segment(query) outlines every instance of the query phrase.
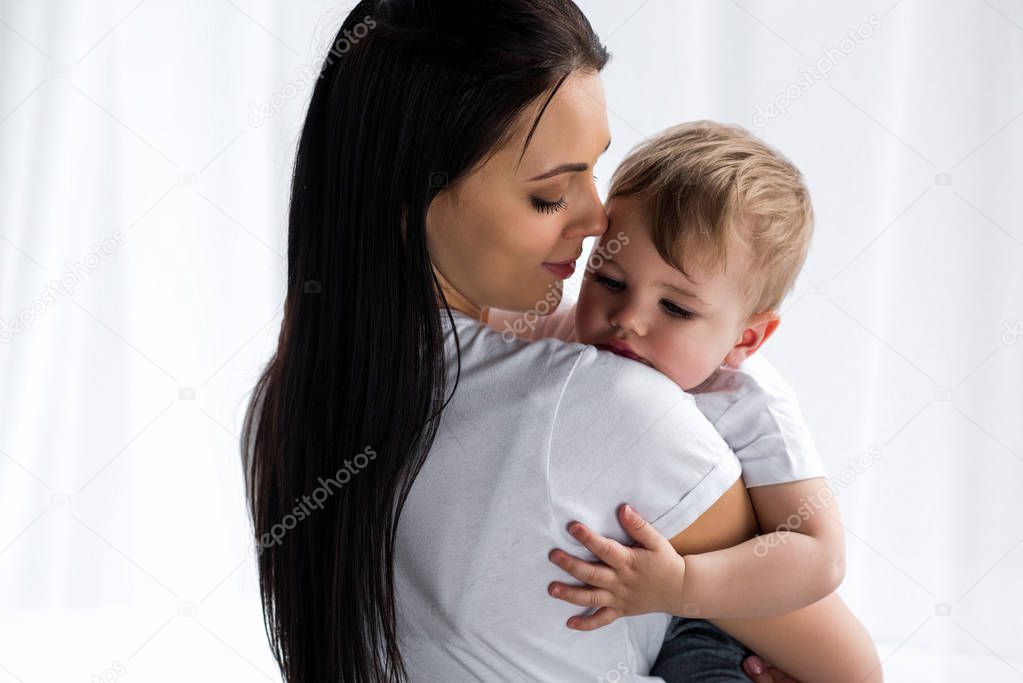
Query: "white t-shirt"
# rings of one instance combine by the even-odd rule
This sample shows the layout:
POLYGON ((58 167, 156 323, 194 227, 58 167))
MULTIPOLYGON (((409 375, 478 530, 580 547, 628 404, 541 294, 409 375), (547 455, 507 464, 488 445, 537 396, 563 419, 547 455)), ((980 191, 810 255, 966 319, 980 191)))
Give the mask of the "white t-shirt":
MULTIPOLYGON (((699 386, 691 391, 697 405, 741 461, 743 479, 747 487, 784 483, 828 476, 802 415, 794 392, 761 352, 747 358, 738 368, 721 367, 699 386)), ((504 339, 514 335, 533 340, 551 337, 575 343, 574 305, 563 305, 551 315, 540 317, 532 315, 492 310, 488 319, 490 325, 501 332, 504 339)))
MULTIPOLYGON (((534 342, 512 339, 465 315, 452 313, 461 349, 461 372, 456 391, 441 416, 437 436, 410 493, 399 523, 396 547, 396 583, 400 645, 413 681, 614 681, 660 681, 647 675, 660 648, 670 616, 662 613, 625 618, 594 632, 571 631, 565 624, 568 617, 587 611, 549 596, 546 587, 551 580, 575 581, 547 559, 555 546, 581 557, 593 558, 565 529, 570 520, 579 520, 603 534, 631 544, 615 517, 618 505, 628 501, 665 536, 674 537, 710 507, 740 476, 739 462, 688 394, 651 368, 590 347, 549 339, 534 342)), ((450 378, 455 374, 454 336, 443 311, 450 378)))

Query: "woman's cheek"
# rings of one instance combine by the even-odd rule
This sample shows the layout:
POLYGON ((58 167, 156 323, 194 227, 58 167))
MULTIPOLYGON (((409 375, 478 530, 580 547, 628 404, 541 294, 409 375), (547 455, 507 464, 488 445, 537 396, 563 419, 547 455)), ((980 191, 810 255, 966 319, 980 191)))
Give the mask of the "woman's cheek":
POLYGON ((508 205, 499 220, 513 248, 522 256, 540 265, 550 256, 560 237, 561 231, 560 224, 556 217, 542 215, 530 206, 516 205, 508 205))

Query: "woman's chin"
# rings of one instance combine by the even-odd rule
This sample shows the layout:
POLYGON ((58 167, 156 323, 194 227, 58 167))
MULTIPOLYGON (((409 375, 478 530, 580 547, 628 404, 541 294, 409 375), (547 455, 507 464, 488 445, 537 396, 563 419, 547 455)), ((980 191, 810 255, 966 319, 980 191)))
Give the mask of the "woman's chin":
POLYGON ((551 314, 558 308, 563 296, 563 281, 555 279, 545 282, 543 288, 539 290, 535 293, 534 297, 527 301, 523 310, 532 311, 541 317, 551 314))

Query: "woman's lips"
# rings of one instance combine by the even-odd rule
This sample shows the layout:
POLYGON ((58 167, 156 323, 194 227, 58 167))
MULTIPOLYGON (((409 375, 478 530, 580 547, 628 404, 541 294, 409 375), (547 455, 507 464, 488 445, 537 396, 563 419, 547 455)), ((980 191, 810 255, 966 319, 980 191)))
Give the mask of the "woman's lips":
POLYGON ((568 279, 574 274, 576 259, 572 259, 562 262, 555 263, 543 262, 543 267, 560 279, 568 279))

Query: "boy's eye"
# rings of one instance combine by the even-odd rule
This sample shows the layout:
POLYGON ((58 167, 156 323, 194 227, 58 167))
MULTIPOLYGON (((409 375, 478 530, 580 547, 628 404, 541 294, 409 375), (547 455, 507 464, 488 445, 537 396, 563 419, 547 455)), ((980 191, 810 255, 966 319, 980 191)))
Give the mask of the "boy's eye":
POLYGON ((693 317, 693 313, 676 305, 672 302, 667 300, 662 300, 661 304, 670 315, 686 319, 690 319, 693 317))
POLYGON ((568 205, 564 197, 552 202, 534 196, 530 198, 534 208, 541 213, 550 214, 563 210, 568 205))
POLYGON ((599 274, 594 274, 594 279, 608 289, 615 292, 621 291, 624 287, 624 283, 609 277, 599 274))

